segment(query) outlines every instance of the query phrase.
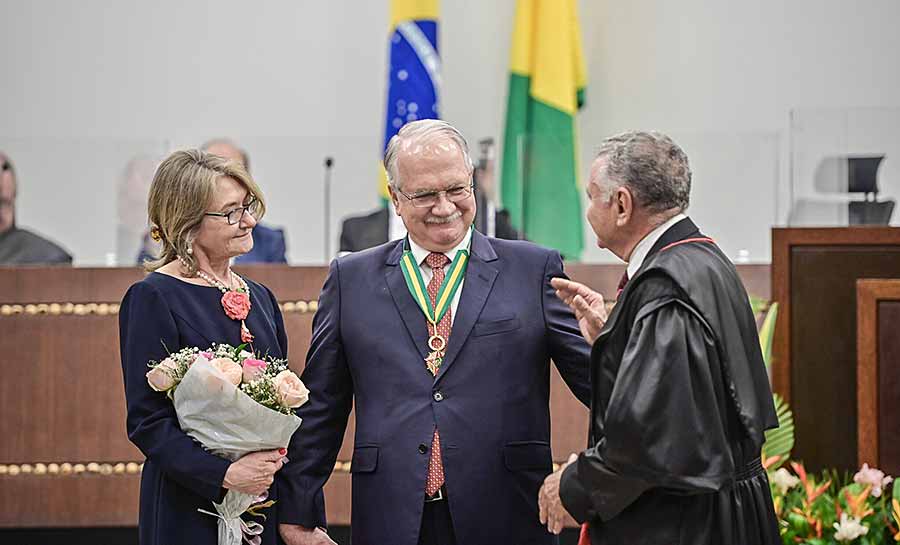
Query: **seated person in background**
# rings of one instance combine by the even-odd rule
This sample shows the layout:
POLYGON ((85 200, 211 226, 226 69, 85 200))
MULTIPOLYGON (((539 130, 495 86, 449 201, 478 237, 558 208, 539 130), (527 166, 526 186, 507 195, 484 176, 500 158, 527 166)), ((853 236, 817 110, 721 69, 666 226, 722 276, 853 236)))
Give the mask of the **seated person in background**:
MULTIPOLYGON (((479 142, 481 150, 479 159, 473 175, 476 190, 475 195, 478 212, 474 221, 476 230, 490 237, 513 240, 521 238, 520 234, 512 227, 508 211, 497 209, 494 203, 495 187, 494 178, 493 139, 487 139, 479 142)), ((342 221, 340 241, 340 252, 352 252, 362 250, 382 244, 390 240, 396 240, 406 236, 406 230, 399 215, 391 213, 388 205, 366 215, 349 217, 342 221)))
POLYGON ((17 182, 13 165, 7 156, 0 151, 0 265, 41 264, 72 264, 72 256, 60 246, 30 231, 18 228, 15 224, 15 202, 17 191, 17 182))
MULTIPOLYGON (((254 242, 253 249, 249 252, 236 257, 233 262, 240 264, 259 263, 286 263, 286 247, 284 229, 271 227, 258 223, 252 231, 254 242)), ((244 166, 245 170, 249 173, 249 158, 246 152, 230 140, 221 138, 210 140, 201 146, 201 150, 214 155, 238 162, 244 166)), ((155 259, 158 252, 148 234, 144 238, 141 252, 138 258, 138 263, 155 259)))

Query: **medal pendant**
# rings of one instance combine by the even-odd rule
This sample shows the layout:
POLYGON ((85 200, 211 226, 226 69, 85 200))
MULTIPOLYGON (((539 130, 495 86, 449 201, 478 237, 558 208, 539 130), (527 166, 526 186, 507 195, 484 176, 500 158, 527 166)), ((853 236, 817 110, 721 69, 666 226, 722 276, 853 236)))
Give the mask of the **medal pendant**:
POLYGON ((433 350, 425 359, 426 367, 433 375, 437 375, 441 365, 443 357, 441 351, 433 350))
POLYGON ((434 352, 442 352, 446 346, 446 339, 442 336, 436 333, 428 338, 428 347, 434 352))

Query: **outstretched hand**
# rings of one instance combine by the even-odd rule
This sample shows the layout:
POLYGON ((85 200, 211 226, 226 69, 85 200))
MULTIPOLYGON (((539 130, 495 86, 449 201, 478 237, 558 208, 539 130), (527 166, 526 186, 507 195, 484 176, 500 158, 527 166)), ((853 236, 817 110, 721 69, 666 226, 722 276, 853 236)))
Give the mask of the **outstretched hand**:
POLYGON ((593 344, 608 318, 603 297, 583 284, 562 278, 551 278, 551 286, 556 289, 556 295, 574 311, 582 334, 589 344, 593 344))

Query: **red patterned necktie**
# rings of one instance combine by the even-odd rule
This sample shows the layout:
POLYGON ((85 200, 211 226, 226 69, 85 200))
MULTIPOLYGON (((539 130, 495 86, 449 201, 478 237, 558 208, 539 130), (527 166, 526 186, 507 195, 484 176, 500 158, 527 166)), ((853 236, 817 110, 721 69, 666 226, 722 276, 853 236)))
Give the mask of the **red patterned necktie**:
POLYGON ((618 300, 621 294, 629 280, 627 269, 623 274, 618 284, 617 289, 616 299, 618 300))
MULTIPOLYGON (((432 496, 444 485, 444 474, 441 455, 440 439, 437 427, 434 428, 425 493, 427 498, 432 496)), ((445 278, 444 268, 451 260, 442 253, 431 252, 426 259, 427 265, 432 268, 433 276, 427 287, 427 290, 433 306, 435 306, 438 291, 445 278)), ((430 323, 428 324, 429 334, 438 334, 448 342, 451 329, 452 312, 449 307, 437 325, 436 331, 432 331, 433 327, 430 323)))

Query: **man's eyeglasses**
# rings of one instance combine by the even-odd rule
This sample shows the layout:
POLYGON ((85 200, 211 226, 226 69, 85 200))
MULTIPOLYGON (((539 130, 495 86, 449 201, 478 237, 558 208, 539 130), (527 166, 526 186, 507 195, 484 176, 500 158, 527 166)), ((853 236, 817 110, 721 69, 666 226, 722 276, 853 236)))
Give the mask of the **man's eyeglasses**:
POLYGON ((414 207, 421 208, 430 208, 434 206, 438 203, 441 194, 444 194, 449 201, 454 203, 462 201, 471 195, 473 190, 474 184, 470 184, 451 187, 445 190, 439 191, 428 192, 411 195, 405 193, 401 190, 397 189, 398 192, 411 202, 414 207))
POLYGON ((260 203, 255 197, 251 197, 251 199, 245 206, 238 207, 226 212, 218 213, 215 212, 203 214, 207 216, 225 217, 229 225, 234 225, 240 222, 243 218, 245 212, 249 212, 252 217, 257 218, 260 210, 260 203))

